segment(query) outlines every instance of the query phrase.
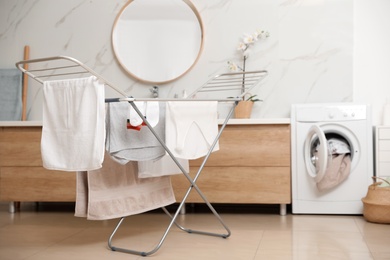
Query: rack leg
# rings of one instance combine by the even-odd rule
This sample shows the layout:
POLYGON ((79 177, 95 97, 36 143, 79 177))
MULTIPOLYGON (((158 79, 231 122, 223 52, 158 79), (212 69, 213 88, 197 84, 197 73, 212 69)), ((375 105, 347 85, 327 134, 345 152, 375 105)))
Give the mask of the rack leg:
POLYGON ((108 240, 108 246, 112 251, 116 251, 133 254, 143 256, 147 256, 153 254, 159 250, 163 243, 170 230, 174 224, 180 229, 189 233, 199 234, 220 237, 225 238, 230 237, 231 233, 229 229, 215 210, 206 199, 205 203, 206 201, 207 206, 208 204, 210 209, 224 227, 228 233, 226 234, 221 234, 209 232, 199 231, 185 228, 176 222, 176 220, 183 207, 192 187, 191 186, 188 190, 186 195, 173 216, 163 207, 163 211, 171 218, 171 221, 167 228, 156 247, 150 251, 147 252, 127 249, 113 246, 112 241, 114 236, 121 225, 125 218, 126 217, 122 217, 114 229, 108 240))
MULTIPOLYGON (((145 118, 144 121, 152 133, 157 139, 177 165, 180 168, 184 175, 190 183, 190 186, 187 191, 183 199, 175 213, 173 218, 169 213, 164 207, 163 209, 166 214, 171 217, 171 221, 162 237, 159 242, 157 246, 152 250, 147 252, 143 251, 139 251, 115 247, 112 244, 112 240, 115 234, 122 223, 124 219, 124 217, 121 218, 114 230, 110 236, 108 241, 108 245, 111 250, 134 254, 143 256, 147 256, 153 254, 160 248, 172 226, 174 224, 180 229, 188 233, 192 233, 213 236, 225 238, 229 237, 231 233, 229 229, 222 219, 197 185, 196 182, 205 165, 205 164, 218 141, 225 126, 232 115, 234 110, 234 106, 230 111, 229 114, 224 123, 220 128, 218 135, 211 146, 209 152, 204 158, 203 162, 193 180, 173 155, 169 149, 161 139, 156 133, 145 118), (185 211, 185 203, 189 195, 193 188, 194 188, 203 200, 220 223, 224 227, 227 232, 226 234, 223 234, 208 232, 193 230, 184 228, 176 222, 177 217, 181 212, 185 211)), ((138 114, 142 117, 142 114, 132 101, 129 102, 138 114)))

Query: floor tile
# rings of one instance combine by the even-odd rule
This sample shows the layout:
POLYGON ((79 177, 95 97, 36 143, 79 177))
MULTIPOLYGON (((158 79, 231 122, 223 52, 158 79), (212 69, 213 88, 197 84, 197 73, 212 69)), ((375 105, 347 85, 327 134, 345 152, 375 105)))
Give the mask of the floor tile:
MULTIPOLYGON (((128 249, 154 253, 147 258, 156 259, 191 259, 229 260, 290 259, 298 260, 313 259, 340 259, 365 260, 369 259, 380 260, 390 259, 390 225, 369 223, 361 216, 317 215, 296 215, 262 214, 257 210, 253 213, 222 212, 220 216, 231 232, 231 236, 226 238, 188 233, 173 225, 165 238, 162 240, 170 220, 168 216, 160 211, 156 211, 127 217, 118 230, 112 241, 113 246, 128 249), (162 244, 158 247, 161 240, 162 244)), ((108 239, 119 220, 92 221, 82 218, 74 217, 74 209, 71 204, 50 205, 29 203, 22 205, 22 210, 11 215, 8 211, 8 204, 0 203, 0 260, 53 260, 72 259, 76 260, 117 259, 146 259, 142 256, 113 251, 108 248, 108 239)), ((197 211, 178 216, 177 223, 185 228, 221 234, 228 233, 213 214, 197 211)))

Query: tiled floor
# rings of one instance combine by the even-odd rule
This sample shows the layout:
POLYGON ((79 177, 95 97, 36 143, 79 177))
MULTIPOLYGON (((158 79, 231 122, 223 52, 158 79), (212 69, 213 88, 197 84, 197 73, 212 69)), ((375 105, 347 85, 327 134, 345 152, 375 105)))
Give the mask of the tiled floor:
MULTIPOLYGON (((107 240, 118 220, 102 221, 91 221, 73 217, 73 204, 43 204, 23 203, 21 211, 13 214, 8 213, 8 204, 0 202, 0 260, 34 260, 121 259, 224 259, 242 259, 246 260, 269 259, 363 259, 390 259, 390 225, 373 224, 365 221, 362 216, 287 215, 282 217, 276 213, 256 213, 250 212, 240 213, 224 212, 220 214, 233 233, 228 239, 186 233, 173 226, 162 246, 155 254, 145 257, 108 250, 107 240)), ((147 251, 153 249, 162 236, 170 220, 164 213, 154 212, 128 217, 112 241, 114 246, 147 251)), ((224 232, 212 214, 202 211, 179 216, 179 221, 184 227, 214 232, 224 232)))

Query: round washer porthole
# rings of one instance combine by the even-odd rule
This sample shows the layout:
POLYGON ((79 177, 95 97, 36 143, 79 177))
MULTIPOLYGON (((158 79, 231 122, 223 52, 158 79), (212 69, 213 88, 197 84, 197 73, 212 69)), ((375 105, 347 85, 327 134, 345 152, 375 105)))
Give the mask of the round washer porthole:
POLYGON ((360 159, 360 145, 358 140, 354 133, 347 128, 343 126, 334 124, 320 124, 322 125, 315 125, 321 130, 322 134, 314 134, 311 132, 308 133, 305 144, 304 158, 308 175, 318 182, 322 179, 324 172, 324 168, 319 171, 318 166, 327 168, 328 164, 331 163, 331 156, 329 152, 325 160, 323 154, 314 161, 313 156, 313 147, 317 145, 318 142, 321 142, 318 136, 323 134, 327 140, 332 137, 336 137, 344 139, 348 144, 350 148, 351 154, 351 171, 353 171, 357 165, 360 159))

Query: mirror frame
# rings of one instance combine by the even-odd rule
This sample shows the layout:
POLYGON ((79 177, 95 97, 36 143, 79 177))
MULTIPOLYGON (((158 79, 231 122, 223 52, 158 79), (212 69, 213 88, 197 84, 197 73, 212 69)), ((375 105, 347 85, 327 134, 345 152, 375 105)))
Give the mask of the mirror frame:
MULTIPOLYGON (((129 0, 121 9, 115 19, 114 24, 112 28, 112 32, 111 39, 113 51, 117 61, 120 65, 130 76, 139 81, 144 83, 157 84, 162 84, 169 83, 180 78, 190 71, 195 65, 198 61, 203 51, 204 43, 204 28, 202 20, 200 14, 196 8, 190 0, 178 0, 188 5, 196 17, 200 28, 200 44, 198 52, 194 60, 191 65, 182 72, 175 76, 166 80, 159 81, 149 80, 151 79, 142 78, 138 76, 129 70, 129 68, 124 65, 121 59, 119 54, 114 40, 115 36, 115 30, 117 25, 120 18, 124 12, 135 0, 129 0)), ((143 0, 136 0, 141 1, 143 0)))

